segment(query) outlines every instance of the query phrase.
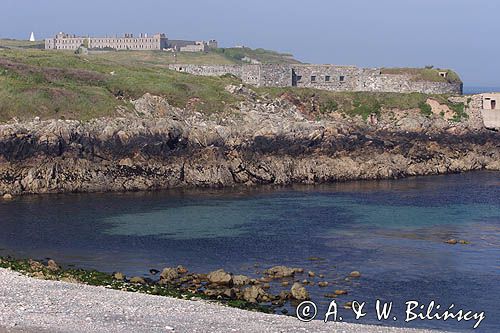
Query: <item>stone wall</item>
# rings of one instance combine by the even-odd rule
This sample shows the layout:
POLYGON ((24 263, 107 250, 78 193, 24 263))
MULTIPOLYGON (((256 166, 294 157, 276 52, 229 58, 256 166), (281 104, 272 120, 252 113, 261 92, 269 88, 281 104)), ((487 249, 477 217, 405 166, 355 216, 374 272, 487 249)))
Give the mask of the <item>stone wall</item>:
POLYGON ((261 66, 257 65, 247 65, 240 68, 242 68, 242 72, 241 76, 239 76, 242 80, 244 82, 252 85, 259 86, 260 84, 261 70, 261 66))
POLYGON ((322 65, 298 65, 293 67, 294 76, 293 79, 293 85, 299 87, 315 88, 324 90, 337 91, 354 91, 359 90, 359 86, 360 76, 362 71, 356 67, 348 66, 322 65))
POLYGON ((191 74, 203 76, 221 76, 227 74, 231 74, 236 76, 240 78, 243 78, 244 67, 240 65, 203 65, 181 64, 171 64, 168 69, 191 74))
POLYGON ((292 77, 293 73, 293 69, 290 65, 274 64, 267 64, 263 65, 252 65, 260 67, 260 78, 258 86, 271 87, 285 87, 293 85, 292 77))
POLYGON ((316 65, 263 64, 257 65, 171 65, 170 69, 197 75, 219 76, 228 73, 238 76, 247 84, 266 87, 282 87, 293 86, 334 91, 352 91, 408 93, 417 92, 429 94, 462 94, 463 87, 461 82, 454 83, 446 82, 420 81, 410 74, 382 74, 380 69, 365 69, 352 66, 316 65))

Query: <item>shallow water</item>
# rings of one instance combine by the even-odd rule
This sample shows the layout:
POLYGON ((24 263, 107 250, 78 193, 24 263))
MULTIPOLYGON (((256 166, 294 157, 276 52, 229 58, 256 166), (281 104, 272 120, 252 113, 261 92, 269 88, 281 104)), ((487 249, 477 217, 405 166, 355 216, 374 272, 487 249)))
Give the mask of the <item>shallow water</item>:
MULTIPOLYGON (((323 295, 337 289, 349 290, 349 295, 336 299, 341 304, 353 300, 366 301, 369 315, 358 322, 411 327, 425 327, 467 331, 474 325, 470 322, 416 321, 404 324, 404 302, 408 300, 427 302, 434 300, 446 308, 453 302, 456 308, 487 312, 478 332, 500 332, 499 302, 500 290, 500 172, 477 172, 466 174, 415 178, 392 181, 364 181, 313 187, 269 188, 237 190, 168 191, 151 193, 54 195, 23 197, 10 202, 0 202, 0 255, 13 255, 17 257, 52 258, 63 264, 106 271, 122 271, 129 275, 148 275, 149 269, 183 264, 194 272, 206 272, 219 268, 256 277, 266 268, 276 265, 299 267, 325 275, 324 279, 309 279, 316 281, 326 280, 333 284, 329 288, 307 287, 321 312, 325 312, 330 300, 323 295), (393 301, 398 321, 377 322, 373 310, 375 299, 393 301), (443 242, 452 238, 469 240, 471 245, 448 245, 443 242), (361 271, 362 279, 345 281, 345 277, 353 270, 361 271)), ((348 311, 341 309, 344 320, 353 321, 348 311)), ((272 291, 278 293, 281 289, 274 285, 272 291)))

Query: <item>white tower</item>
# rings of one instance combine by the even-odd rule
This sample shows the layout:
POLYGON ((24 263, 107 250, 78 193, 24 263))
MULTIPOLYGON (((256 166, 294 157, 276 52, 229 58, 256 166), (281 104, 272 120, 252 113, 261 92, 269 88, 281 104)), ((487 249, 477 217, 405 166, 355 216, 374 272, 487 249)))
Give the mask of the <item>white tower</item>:
POLYGON ((34 33, 35 32, 31 32, 31 35, 29 41, 31 42, 35 42, 36 41, 34 33))

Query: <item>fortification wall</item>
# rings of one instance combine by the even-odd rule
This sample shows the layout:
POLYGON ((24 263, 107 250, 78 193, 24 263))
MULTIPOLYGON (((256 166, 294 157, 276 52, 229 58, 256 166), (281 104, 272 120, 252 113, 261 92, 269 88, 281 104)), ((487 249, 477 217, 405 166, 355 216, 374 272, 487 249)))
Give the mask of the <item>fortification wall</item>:
POLYGON ((427 81, 418 81, 411 75, 383 74, 378 74, 369 73, 371 74, 362 73, 361 83, 359 87, 359 91, 378 92, 388 92, 407 93, 418 92, 428 94, 462 94, 463 88, 462 83, 437 82, 427 81))
POLYGON ((243 82, 257 86, 261 85, 260 84, 261 67, 258 65, 244 65, 246 66, 242 66, 242 73, 240 77, 241 78, 243 82))
POLYGON ((415 92, 430 94, 462 94, 462 83, 437 82, 416 80, 411 74, 382 74, 380 69, 364 69, 352 66, 320 65, 261 64, 255 65, 169 65, 171 69, 196 75, 213 76, 219 76, 229 73, 241 78, 243 82, 257 86, 272 87, 283 87, 292 86, 333 91, 353 91, 410 93, 415 92))
POLYGON ((225 74, 231 74, 243 79, 243 67, 240 65, 203 65, 181 64, 172 64, 174 65, 169 65, 169 69, 190 74, 204 76, 221 76, 225 74))
POLYGON ((283 87, 292 86, 293 82, 292 79, 293 74, 293 70, 290 65, 272 64, 268 64, 264 65, 256 65, 260 67, 260 75, 259 86, 272 87, 283 87))
POLYGON ((321 65, 298 65, 293 67, 294 77, 293 79, 294 83, 293 85, 299 87, 313 88, 334 91, 354 91, 359 90, 359 83, 361 70, 357 67, 349 66, 321 65))

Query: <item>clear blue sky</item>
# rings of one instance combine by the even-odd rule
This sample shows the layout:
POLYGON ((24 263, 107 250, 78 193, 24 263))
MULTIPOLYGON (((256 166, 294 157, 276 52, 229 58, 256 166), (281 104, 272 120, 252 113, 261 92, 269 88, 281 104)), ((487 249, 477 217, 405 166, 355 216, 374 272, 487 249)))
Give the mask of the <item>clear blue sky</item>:
POLYGON ((260 47, 293 53, 301 61, 313 63, 330 63, 371 67, 388 66, 419 66, 432 65, 456 69, 460 73, 467 86, 500 86, 500 0, 242 0, 162 0, 122 0, 118 1, 100 0, 71 1, 67 0, 1 0, 0 38, 20 38, 27 39, 31 31, 35 31, 38 38, 50 36, 59 31, 94 35, 148 32, 165 32, 171 39, 216 39, 225 47, 241 44, 255 48, 260 47))

